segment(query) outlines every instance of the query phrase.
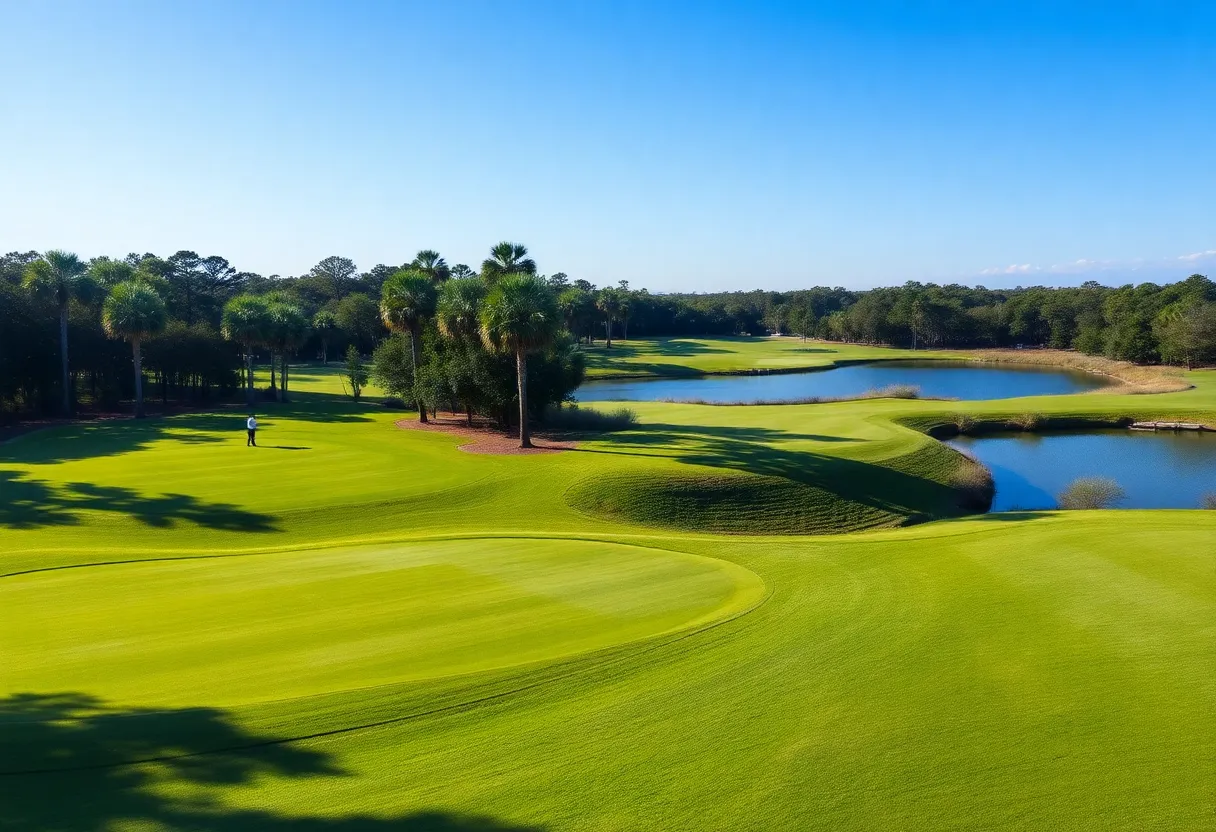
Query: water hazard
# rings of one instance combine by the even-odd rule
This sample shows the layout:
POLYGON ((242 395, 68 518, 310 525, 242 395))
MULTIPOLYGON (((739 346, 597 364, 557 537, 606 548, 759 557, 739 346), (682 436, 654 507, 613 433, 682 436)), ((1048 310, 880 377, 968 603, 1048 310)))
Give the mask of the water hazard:
POLYGON ((622 400, 648 401, 663 400, 717 402, 795 401, 812 397, 837 398, 857 396, 869 391, 897 385, 910 385, 918 388, 922 397, 980 400, 1001 399, 1027 396, 1073 394, 1108 386, 1111 382, 1106 378, 1086 373, 1049 368, 982 365, 966 362, 922 361, 885 361, 804 373, 742 376, 708 376, 675 379, 590 381, 579 388, 575 396, 582 402, 622 400))
POLYGON ((1107 430, 1088 433, 1015 433, 956 438, 947 443, 983 462, 992 472, 996 487, 992 511, 1056 508, 1056 496, 1077 478, 1097 476, 1115 480, 1126 494, 1115 508, 1200 508, 1207 494, 1216 495, 1216 432, 1146 432, 1123 430, 1107 430))

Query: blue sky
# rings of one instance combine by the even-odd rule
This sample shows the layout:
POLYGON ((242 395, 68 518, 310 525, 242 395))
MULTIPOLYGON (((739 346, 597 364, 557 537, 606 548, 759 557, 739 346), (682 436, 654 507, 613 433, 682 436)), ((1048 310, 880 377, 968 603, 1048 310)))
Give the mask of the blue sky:
POLYGON ((95 2, 0 3, 0 250, 65 247, 85 255, 192 249, 261 273, 297 274, 330 253, 351 256, 360 267, 401 262, 425 246, 473 266, 501 238, 527 243, 543 271, 661 291, 897 284, 909 279, 1003 285, 1163 280, 1216 271, 1216 3, 1161 2, 637 3, 95 2))

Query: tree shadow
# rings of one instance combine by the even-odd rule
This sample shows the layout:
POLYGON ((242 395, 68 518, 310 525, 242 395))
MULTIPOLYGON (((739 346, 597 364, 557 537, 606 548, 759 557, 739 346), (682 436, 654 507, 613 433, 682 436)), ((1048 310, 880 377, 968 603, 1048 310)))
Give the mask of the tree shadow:
MULTIPOLYGON (((245 444, 248 409, 242 407, 216 412, 175 415, 148 419, 113 419, 58 425, 25 434, 0 445, 0 462, 47 464, 116 455, 146 449, 158 442, 170 441, 181 444, 245 444)), ((259 431, 274 431, 276 418, 331 424, 344 424, 374 421, 354 405, 274 403, 257 405, 253 410, 259 417, 259 431)))
POLYGON ((150 527, 169 528, 181 523, 190 523, 204 528, 227 531, 269 532, 277 529, 272 516, 247 510, 231 504, 206 502, 190 495, 178 494, 147 495, 128 488, 82 483, 55 484, 31 478, 20 472, 0 470, 0 528, 26 529, 53 526, 76 525, 81 511, 101 511, 125 514, 150 527))
POLYGON ((267 778, 302 780, 354 776, 339 765, 331 754, 247 730, 236 723, 230 714, 214 708, 121 709, 84 693, 24 694, 0 698, 0 826, 11 832, 66 832, 70 830, 108 831, 117 825, 217 832, 221 830, 329 830, 339 832, 541 832, 540 828, 507 824, 490 817, 433 810, 390 816, 355 815, 322 817, 283 814, 262 810, 227 810, 216 798, 223 789, 267 778))
POLYGON ((796 433, 766 428, 654 424, 647 424, 636 430, 604 435, 596 448, 578 447, 577 452, 616 454, 669 458, 686 464, 727 469, 768 477, 778 477, 835 494, 842 499, 868 507, 915 520, 960 514, 957 490, 942 482, 886 465, 858 461, 813 451, 782 447, 781 443, 799 440, 857 442, 855 438, 796 433))

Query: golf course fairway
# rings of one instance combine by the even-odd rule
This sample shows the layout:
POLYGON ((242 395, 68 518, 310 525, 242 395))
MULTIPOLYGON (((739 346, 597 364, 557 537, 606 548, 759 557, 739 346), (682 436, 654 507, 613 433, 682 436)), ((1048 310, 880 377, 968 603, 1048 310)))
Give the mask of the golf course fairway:
MULTIPOLYGON (((1216 372, 1188 372, 1192 390, 1154 395, 1115 392, 983 402, 877 400, 745 407, 638 402, 633 428, 579 437, 577 449, 540 455, 467 454, 455 435, 399 428, 412 415, 341 400, 330 368, 300 370, 295 402, 260 410, 259 448, 246 448, 241 410, 50 427, 0 445, 0 828, 18 830, 235 830, 521 832, 543 830, 1216 829, 1216 511, 1024 511, 972 516, 957 501, 965 459, 924 432, 939 425, 1004 422, 1024 413, 1071 422, 1160 417, 1216 420, 1216 372)), ((701 369, 706 356, 761 362, 800 348, 665 341, 635 351, 641 363, 701 369)), ((848 346, 814 344, 817 360, 853 360, 848 346)))

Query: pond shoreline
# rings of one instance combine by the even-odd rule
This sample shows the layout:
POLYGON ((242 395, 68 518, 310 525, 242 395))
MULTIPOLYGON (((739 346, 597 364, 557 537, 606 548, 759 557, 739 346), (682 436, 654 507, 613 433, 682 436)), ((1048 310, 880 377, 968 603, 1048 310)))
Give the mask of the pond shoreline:
POLYGON ((1086 373, 1115 380, 1125 387, 1136 388, 1130 391, 1113 387, 1104 392, 1138 392, 1145 394, 1184 391, 1195 387, 1178 376, 1176 368, 1159 365, 1140 365, 1062 350, 1000 350, 985 349, 972 351, 952 350, 949 355, 936 350, 920 356, 909 349, 908 355, 883 358, 846 359, 810 366, 701 371, 692 368, 678 374, 662 374, 638 372, 616 372, 586 376, 585 383, 603 381, 668 380, 726 376, 759 376, 816 373, 851 366, 903 361, 952 361, 1048 368, 1086 373))

